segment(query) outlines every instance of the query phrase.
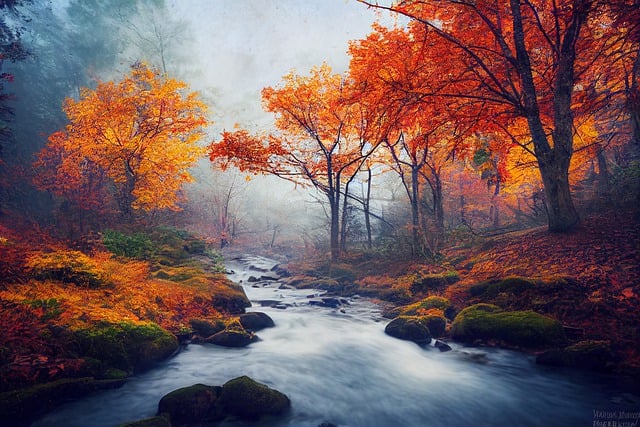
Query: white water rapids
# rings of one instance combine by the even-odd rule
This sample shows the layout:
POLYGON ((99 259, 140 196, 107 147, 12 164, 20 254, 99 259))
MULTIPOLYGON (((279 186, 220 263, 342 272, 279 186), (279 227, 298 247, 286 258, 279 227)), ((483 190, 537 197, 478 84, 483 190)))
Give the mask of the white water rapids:
MULTIPOLYGON (((342 427, 526 426, 590 426, 599 419, 595 411, 620 411, 638 406, 638 397, 620 391, 611 377, 536 366, 532 357, 504 350, 467 348, 452 343, 453 351, 442 353, 432 347, 423 348, 413 343, 392 338, 384 334, 385 321, 375 305, 363 299, 354 300, 342 310, 309 305, 307 296, 314 291, 279 289, 277 281, 263 287, 252 287, 246 278, 257 273, 248 269, 248 264, 273 265, 269 260, 254 257, 228 266, 235 271, 229 278, 246 285, 245 290, 251 301, 276 300, 289 305, 286 309, 255 305, 250 310, 263 311, 273 318, 276 326, 259 332, 260 341, 238 350, 210 345, 189 345, 175 357, 151 371, 132 378, 122 387, 69 403, 34 423, 32 427, 108 427, 154 415, 161 397, 172 390, 197 383, 220 385, 237 376, 247 375, 288 395, 292 404, 291 412, 283 418, 245 425, 318 427, 325 420, 342 427)), ((238 422, 225 422, 221 426, 245 426, 238 422)))

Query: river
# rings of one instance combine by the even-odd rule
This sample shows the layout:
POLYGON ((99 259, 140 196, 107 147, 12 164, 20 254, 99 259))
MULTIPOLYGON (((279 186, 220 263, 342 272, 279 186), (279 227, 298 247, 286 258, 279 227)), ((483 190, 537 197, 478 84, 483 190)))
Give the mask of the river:
MULTIPOLYGON (((263 311, 273 318, 276 327, 259 331, 260 341, 241 349, 226 348, 209 345, 189 345, 175 357, 154 369, 131 379, 122 387, 69 403, 34 423, 32 427, 108 427, 154 415, 160 398, 174 389, 198 383, 220 385, 237 376, 247 375, 288 395, 292 403, 292 411, 285 418, 249 425, 272 426, 317 426, 325 420, 342 427, 524 426, 592 426, 596 422, 607 422, 606 416, 615 411, 637 411, 640 397, 621 391, 612 377, 538 366, 531 356, 499 349, 467 348, 452 343, 453 351, 442 353, 432 346, 421 347, 413 343, 392 338, 384 334, 385 319, 381 317, 379 308, 367 300, 355 299, 340 309, 308 305, 309 290, 278 289, 278 282, 270 282, 265 286, 254 287, 246 280, 257 273, 249 269, 250 265, 268 268, 273 262, 259 257, 251 257, 228 265, 234 270, 231 279, 245 285, 245 291, 254 304, 250 310, 263 311), (281 302, 280 308, 259 305, 266 300, 281 302)), ((226 422, 220 426, 244 426, 238 422, 226 422)))

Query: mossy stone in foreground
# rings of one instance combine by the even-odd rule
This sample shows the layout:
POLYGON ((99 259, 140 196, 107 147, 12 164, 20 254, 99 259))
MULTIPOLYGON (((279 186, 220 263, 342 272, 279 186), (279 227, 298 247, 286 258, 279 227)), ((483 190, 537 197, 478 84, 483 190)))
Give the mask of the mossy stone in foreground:
POLYGON ((162 397, 158 405, 158 414, 168 414, 172 424, 179 425, 204 421, 215 421, 222 418, 217 411, 215 404, 220 393, 221 387, 217 387, 200 384, 195 385, 178 389, 173 391, 162 397))
POLYGON ((452 325, 451 333, 453 338, 466 342, 473 342, 477 340, 496 340, 508 345, 527 348, 541 348, 565 344, 566 338, 562 326, 559 322, 553 319, 531 311, 518 311, 506 312, 497 306, 489 304, 477 304, 466 308, 457 315, 452 325))
POLYGON ((138 324, 121 322, 116 324, 103 323, 87 329, 79 330, 75 334, 81 356, 95 359, 101 362, 104 369, 116 368, 128 372, 144 370, 172 355, 178 348, 177 338, 154 323, 138 324))
POLYGON ((217 404, 221 412, 228 415, 232 415, 245 420, 256 420, 263 416, 284 414, 290 407, 290 400, 286 395, 263 384, 257 382, 247 376, 243 376, 231 380, 224 384, 220 395, 217 404))

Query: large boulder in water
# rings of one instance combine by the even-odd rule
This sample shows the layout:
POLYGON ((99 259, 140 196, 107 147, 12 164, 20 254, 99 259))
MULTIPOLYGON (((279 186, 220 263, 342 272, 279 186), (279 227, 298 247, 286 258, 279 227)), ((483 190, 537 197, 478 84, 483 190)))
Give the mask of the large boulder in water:
POLYGON ((216 387, 199 384, 195 385, 178 389, 173 391, 161 398, 158 407, 158 414, 168 414, 172 425, 180 425, 205 421, 216 421, 223 418, 217 411, 216 403, 222 387, 216 387))
POLYGON ((251 331, 257 331, 266 328, 275 326, 274 321, 266 314, 262 312, 248 312, 239 316, 239 322, 246 330, 251 331))
POLYGON ((222 386, 222 390, 218 398, 217 405, 220 412, 226 415, 231 415, 241 419, 250 420, 256 420, 263 416, 272 415, 281 415, 290 409, 290 400, 286 395, 263 384, 257 382, 246 376, 242 376, 229 381, 222 386))
POLYGON ((549 317, 530 311, 505 311, 495 305, 481 303, 465 308, 457 315, 452 324, 451 333, 453 338, 465 342, 492 341, 511 346, 536 349, 537 348, 553 347, 565 344, 566 338, 562 326, 559 322, 549 317))
POLYGON ((388 323, 385 329, 385 333, 393 337, 401 339, 415 342, 419 344, 429 344, 432 339, 429 329, 419 317, 415 316, 400 316, 388 323))

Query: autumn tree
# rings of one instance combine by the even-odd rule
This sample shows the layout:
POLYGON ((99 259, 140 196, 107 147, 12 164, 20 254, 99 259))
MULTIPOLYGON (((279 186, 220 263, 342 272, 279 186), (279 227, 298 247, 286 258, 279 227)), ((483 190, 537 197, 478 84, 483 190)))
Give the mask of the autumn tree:
POLYGON ((264 88, 262 92, 263 104, 266 111, 274 113, 276 131, 265 135, 254 135, 243 129, 223 132, 221 140, 213 142, 209 148, 210 160, 222 166, 233 164, 243 171, 271 174, 300 184, 313 186, 325 196, 329 206, 330 240, 331 254, 334 259, 340 256, 341 209, 346 208, 341 203, 347 195, 345 187, 351 181, 373 149, 364 138, 366 123, 363 114, 351 97, 349 82, 342 75, 332 73, 331 68, 325 64, 313 68, 309 76, 301 76, 292 72, 284 76, 282 86, 264 88))
POLYGON ((413 256, 435 253, 444 232, 443 183, 441 177, 442 168, 456 156, 465 140, 464 136, 470 126, 459 116, 455 122, 451 113, 460 106, 455 99, 440 96, 456 77, 456 61, 450 61, 451 69, 445 74, 440 66, 442 42, 436 35, 420 26, 413 25, 409 28, 387 28, 374 24, 374 31, 364 39, 352 42, 349 51, 351 55, 350 74, 362 103, 375 112, 368 139, 381 141, 386 149, 376 157, 398 175, 410 202, 412 216, 411 225, 413 256))
POLYGON ((442 58, 456 56, 463 59, 467 65, 467 83, 449 95, 477 101, 477 109, 486 116, 500 117, 505 121, 521 118, 525 120, 528 130, 527 140, 517 142, 535 156, 545 190, 550 231, 564 231, 576 226, 579 218, 571 197, 569 182, 569 166, 573 151, 575 103, 574 91, 585 69, 589 67, 602 46, 596 39, 599 24, 598 15, 607 3, 589 0, 537 1, 435 1, 401 0, 389 6, 374 1, 358 0, 372 7, 387 9, 406 16, 432 30, 449 44, 450 52, 442 58))
POLYGON ((95 90, 83 88, 79 100, 67 98, 63 107, 70 123, 64 129, 49 135, 47 146, 40 152, 35 166, 41 171, 35 182, 41 188, 74 200, 82 207, 100 202, 100 193, 94 193, 95 184, 87 182, 104 177, 107 181, 109 194, 116 201, 122 216, 131 219, 135 210, 146 211, 165 209, 179 210, 179 190, 183 184, 192 180, 188 170, 204 152, 196 143, 203 135, 203 127, 207 125, 205 105, 199 101, 196 93, 185 92, 187 84, 164 76, 142 64, 133 65, 131 73, 118 82, 99 82, 95 90))

